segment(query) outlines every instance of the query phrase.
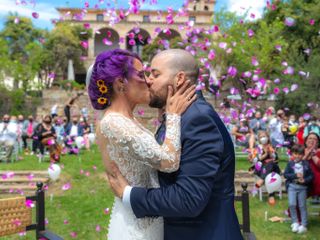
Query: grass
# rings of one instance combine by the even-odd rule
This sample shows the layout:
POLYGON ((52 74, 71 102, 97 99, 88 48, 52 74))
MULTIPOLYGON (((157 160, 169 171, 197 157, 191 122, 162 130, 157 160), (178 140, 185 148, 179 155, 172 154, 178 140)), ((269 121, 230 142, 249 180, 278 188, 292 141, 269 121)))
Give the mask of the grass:
MULTIPOLYGON (((48 192, 46 192, 46 217, 48 220, 47 228, 59 235, 65 239, 74 239, 70 234, 74 232, 77 234, 76 239, 107 239, 108 224, 110 215, 105 213, 106 208, 112 209, 113 195, 106 182, 103 166, 98 152, 95 146, 91 152, 82 152, 80 156, 63 156, 61 166, 63 166, 62 172, 60 178, 57 182, 50 184, 48 192), (70 181, 72 188, 66 191, 62 191, 61 187, 70 181), (80 174, 81 169, 89 175, 80 174), (96 226, 100 226, 101 230, 96 232, 96 226), (63 223, 67 220, 68 224, 63 223)), ((320 216, 309 216, 309 231, 303 235, 299 235, 291 233, 290 228, 290 222, 278 223, 273 223, 269 221, 265 221, 265 212, 268 211, 268 217, 277 216, 284 217, 283 211, 288 208, 286 197, 278 201, 274 207, 270 207, 266 202, 260 202, 258 198, 250 197, 251 230, 256 234, 257 239, 268 239, 279 240, 286 239, 290 240, 299 239, 319 239, 320 233, 319 225, 320 221, 320 216)), ((35 156, 24 156, 24 160, 11 164, 0 164, 1 170, 47 170, 49 163, 47 162, 39 163, 35 156)), ((237 170, 246 170, 250 166, 245 156, 237 157, 236 166, 237 170)), ((10 237, 0 238, 5 240, 20 239, 35 239, 33 232, 28 232, 26 236, 11 235, 10 237)), ((236 206, 240 222, 241 220, 241 207, 237 204, 236 206)), ((281 169, 285 169, 286 161, 281 159, 280 164, 281 169)))

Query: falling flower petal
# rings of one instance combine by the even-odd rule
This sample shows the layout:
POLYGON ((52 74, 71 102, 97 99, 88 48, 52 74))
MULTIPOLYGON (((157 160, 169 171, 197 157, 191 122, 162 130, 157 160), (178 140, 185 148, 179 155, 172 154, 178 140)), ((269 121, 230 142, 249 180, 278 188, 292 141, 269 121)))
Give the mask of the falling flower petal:
POLYGON ((113 45, 112 41, 108 40, 107 38, 103 38, 103 43, 108 46, 112 46, 113 45))
POLYGON ((33 208, 35 205, 32 200, 28 200, 30 199, 26 200, 25 204, 27 208, 33 208))
POLYGON ((100 225, 97 225, 96 227, 96 231, 99 232, 101 231, 101 229, 100 225))
POLYGON ((77 237, 77 233, 75 232, 71 232, 70 235, 72 238, 76 238, 77 237))
POLYGON ((232 77, 235 77, 237 73, 237 69, 233 66, 230 66, 228 69, 228 75, 232 77))
POLYGON ((294 19, 290 17, 286 17, 284 22, 285 24, 286 25, 290 27, 295 25, 295 19, 294 19))
POLYGON ((286 75, 293 75, 294 73, 294 68, 290 66, 289 66, 282 72, 286 75))
POLYGON ((144 114, 144 109, 139 109, 137 112, 139 116, 143 116, 144 114))
POLYGON ((65 224, 69 224, 69 221, 65 219, 63 223, 65 224))
POLYGON ((280 83, 280 79, 278 78, 274 80, 275 85, 276 84, 279 84, 280 83))
POLYGON ((282 89, 285 94, 288 94, 289 92, 289 88, 287 87, 285 87, 282 89))
POLYGON ((83 48, 87 49, 89 45, 88 42, 89 41, 81 41, 81 43, 80 43, 83 48))
POLYGON ((249 71, 247 71, 243 73, 242 76, 242 77, 246 78, 250 78, 252 75, 253 74, 249 71))
POLYGON ((109 208, 105 208, 107 209, 104 209, 104 213, 108 215, 110 213, 110 209, 109 208))
POLYGON ((248 30, 248 35, 250 38, 254 36, 254 31, 251 29, 248 30))
POLYGON ((129 45, 134 46, 136 43, 134 39, 130 39, 129 41, 129 45))
POLYGON ((290 90, 292 92, 298 89, 298 84, 292 84, 290 90))
POLYGON ((226 49, 227 45, 227 43, 225 42, 220 42, 219 44, 219 48, 226 49))
POLYGON ((83 25, 85 29, 90 29, 90 23, 84 23, 83 25))
POLYGON ((215 56, 215 52, 212 48, 209 52, 208 57, 209 60, 214 60, 215 56))
POLYGON ((32 15, 33 18, 38 19, 39 17, 39 13, 35 12, 33 12, 32 15))
POLYGON ((276 45, 275 48, 280 52, 282 50, 282 46, 280 45, 276 45))
POLYGON ((251 62, 253 66, 258 66, 259 64, 259 63, 256 57, 252 57, 251 62))
POLYGON ((65 191, 69 190, 71 188, 71 184, 69 183, 67 183, 62 186, 62 190, 65 191))

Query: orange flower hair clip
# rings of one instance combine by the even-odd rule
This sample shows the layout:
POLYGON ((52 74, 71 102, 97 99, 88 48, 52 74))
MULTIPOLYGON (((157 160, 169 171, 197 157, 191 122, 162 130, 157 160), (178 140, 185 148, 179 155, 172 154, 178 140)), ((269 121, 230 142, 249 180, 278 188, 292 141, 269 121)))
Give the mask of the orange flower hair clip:
POLYGON ((104 105, 108 102, 108 99, 104 97, 99 97, 97 101, 99 104, 104 105))
POLYGON ((104 81, 101 79, 97 81, 97 86, 100 87, 105 86, 104 81))

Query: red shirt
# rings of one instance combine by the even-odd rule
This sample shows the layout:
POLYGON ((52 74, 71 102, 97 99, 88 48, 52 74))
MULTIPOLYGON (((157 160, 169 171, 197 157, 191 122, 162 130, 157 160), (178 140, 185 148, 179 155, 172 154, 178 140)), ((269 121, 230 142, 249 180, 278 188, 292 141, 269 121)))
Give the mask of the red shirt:
MULTIPOLYGON (((320 196, 320 161, 319 159, 316 165, 312 159, 310 159, 309 162, 311 168, 314 176, 312 185, 311 187, 310 196, 320 196)), ((320 159, 320 149, 317 150, 316 156, 320 159)))

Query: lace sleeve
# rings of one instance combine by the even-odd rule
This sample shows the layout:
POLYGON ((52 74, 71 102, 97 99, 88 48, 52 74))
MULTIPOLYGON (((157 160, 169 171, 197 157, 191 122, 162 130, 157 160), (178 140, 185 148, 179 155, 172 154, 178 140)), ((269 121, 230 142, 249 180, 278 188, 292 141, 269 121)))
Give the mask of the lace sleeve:
POLYGON ((180 116, 173 114, 168 114, 167 119, 167 126, 166 137, 163 144, 159 145, 151 133, 134 122, 134 121, 119 114, 108 114, 101 122, 101 132, 110 142, 114 142, 119 146, 120 150, 129 154, 136 159, 151 167, 163 172, 173 172, 179 169, 181 148, 180 137, 180 116))

